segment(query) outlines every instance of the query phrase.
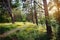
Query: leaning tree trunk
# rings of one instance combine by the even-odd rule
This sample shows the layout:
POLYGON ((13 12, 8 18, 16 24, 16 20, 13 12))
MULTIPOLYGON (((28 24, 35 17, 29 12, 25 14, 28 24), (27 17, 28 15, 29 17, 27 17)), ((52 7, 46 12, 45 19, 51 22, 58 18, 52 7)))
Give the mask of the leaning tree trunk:
POLYGON ((8 13, 10 14, 12 21, 13 24, 15 22, 14 18, 14 14, 13 16, 11 8, 10 3, 12 1, 8 0, 7 1, 8 5, 7 3, 8 7, 8 13))
POLYGON ((34 13, 35 23, 38 25, 37 13, 36 10, 36 4, 35 0, 34 1, 34 13))
POLYGON ((32 22, 35 23, 34 21, 33 14, 32 5, 32 1, 34 0, 31 0, 31 12, 32 18, 32 22))
POLYGON ((44 7, 45 15, 46 21, 45 19, 46 23, 47 33, 47 35, 49 39, 50 40, 52 37, 52 30, 51 26, 49 22, 49 16, 48 12, 47 1, 45 0, 43 0, 44 7))
POLYGON ((12 23, 14 23, 14 16, 13 16, 10 4, 10 0, 2 0, 3 7, 5 7, 5 8, 8 12, 12 20, 12 23))

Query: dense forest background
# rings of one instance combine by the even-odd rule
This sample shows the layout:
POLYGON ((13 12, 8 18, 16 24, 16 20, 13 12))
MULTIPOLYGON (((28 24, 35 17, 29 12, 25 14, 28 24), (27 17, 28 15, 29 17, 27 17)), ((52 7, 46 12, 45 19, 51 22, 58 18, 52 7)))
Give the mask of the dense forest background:
POLYGON ((0 0, 0 40, 60 40, 60 6, 59 3, 60 5, 60 0, 0 0))

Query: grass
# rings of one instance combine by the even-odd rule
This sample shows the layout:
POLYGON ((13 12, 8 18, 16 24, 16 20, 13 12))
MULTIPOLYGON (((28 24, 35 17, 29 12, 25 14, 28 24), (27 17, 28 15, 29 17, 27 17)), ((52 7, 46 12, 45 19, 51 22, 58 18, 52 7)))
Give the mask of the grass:
POLYGON ((36 26, 38 25, 32 23, 30 22, 15 22, 15 24, 9 23, 0 23, 0 27, 3 26, 7 27, 5 26, 12 27, 10 26, 15 27, 20 27, 18 28, 29 27, 27 28, 36 27, 37 26, 37 30, 41 31, 42 32, 46 32, 46 26, 42 26, 40 25, 36 26))
MULTIPOLYGON (((32 39, 30 40, 35 40, 36 38, 40 39, 39 38, 42 40, 47 40, 46 31, 46 26, 44 25, 45 26, 39 25, 37 27, 37 25, 30 22, 15 22, 15 24, 9 23, 0 23, 0 30, 1 30, 3 31, 0 31, 1 32, 3 33, 16 28, 20 28, 21 30, 14 33, 8 36, 11 40, 11 37, 13 37, 17 36, 16 37, 20 40, 20 39, 25 40, 32 39), (26 29, 21 29, 24 28, 26 29), (3 29, 4 30, 2 30, 2 29, 3 29), (14 35, 15 35, 15 36, 14 36, 14 35)), ((6 38, 6 40, 7 40, 7 39, 6 38)))

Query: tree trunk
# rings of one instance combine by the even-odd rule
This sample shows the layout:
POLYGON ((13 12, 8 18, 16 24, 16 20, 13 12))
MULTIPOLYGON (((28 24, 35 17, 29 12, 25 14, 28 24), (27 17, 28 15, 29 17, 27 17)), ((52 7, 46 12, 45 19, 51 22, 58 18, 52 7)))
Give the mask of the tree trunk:
POLYGON ((32 21, 34 23, 33 13, 32 6, 32 0, 31 1, 31 9, 32 21))
POLYGON ((34 13, 35 23, 38 25, 37 13, 36 10, 36 4, 35 0, 34 1, 34 13))
POLYGON ((14 16, 13 16, 10 4, 10 0, 4 0, 2 1, 3 3, 4 8, 5 7, 9 14, 11 18, 13 24, 14 22, 14 16))
POLYGON ((47 34, 49 40, 52 38, 52 30, 51 26, 49 22, 50 22, 49 19, 48 9, 47 5, 47 1, 45 0, 43 0, 44 7, 45 15, 46 21, 45 19, 46 22, 47 34))

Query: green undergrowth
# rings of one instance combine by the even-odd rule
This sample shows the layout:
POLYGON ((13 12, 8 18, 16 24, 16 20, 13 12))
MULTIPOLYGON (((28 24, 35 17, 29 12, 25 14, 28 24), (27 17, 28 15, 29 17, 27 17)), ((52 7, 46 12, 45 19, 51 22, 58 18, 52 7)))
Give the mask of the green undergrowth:
POLYGON ((0 38, 2 40, 48 40, 48 38, 46 34, 46 28, 47 27, 43 26, 38 25, 38 26, 35 24, 28 22, 16 22, 15 24, 7 23, 0 23, 0 34, 2 34, 8 31, 12 30, 16 28, 20 28, 20 30, 18 30, 15 32, 11 34, 6 37, 2 38, 0 38))

